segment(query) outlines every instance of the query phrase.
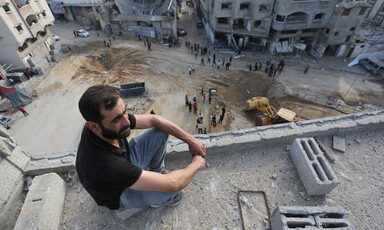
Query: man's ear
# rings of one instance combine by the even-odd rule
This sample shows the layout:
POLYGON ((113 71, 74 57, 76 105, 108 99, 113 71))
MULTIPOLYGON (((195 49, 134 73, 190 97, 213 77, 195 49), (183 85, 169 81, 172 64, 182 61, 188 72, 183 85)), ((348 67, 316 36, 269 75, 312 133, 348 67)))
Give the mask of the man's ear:
POLYGON ((91 121, 87 121, 85 124, 87 128, 91 130, 91 131, 95 133, 99 133, 101 130, 99 124, 98 124, 95 122, 91 121))

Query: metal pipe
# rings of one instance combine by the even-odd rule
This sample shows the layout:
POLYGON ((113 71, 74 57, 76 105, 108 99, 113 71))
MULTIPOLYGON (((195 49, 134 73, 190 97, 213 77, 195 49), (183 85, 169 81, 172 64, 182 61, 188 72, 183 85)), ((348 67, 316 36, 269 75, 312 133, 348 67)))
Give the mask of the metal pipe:
POLYGON ((245 190, 244 190, 238 190, 237 193, 239 207, 240 215, 241 219, 242 229, 245 230, 244 218, 243 217, 242 209, 240 197, 240 193, 244 192, 261 193, 262 193, 264 198, 268 214, 268 221, 271 227, 271 225, 270 218, 271 214, 268 203, 268 200, 266 195, 264 191, 245 190))

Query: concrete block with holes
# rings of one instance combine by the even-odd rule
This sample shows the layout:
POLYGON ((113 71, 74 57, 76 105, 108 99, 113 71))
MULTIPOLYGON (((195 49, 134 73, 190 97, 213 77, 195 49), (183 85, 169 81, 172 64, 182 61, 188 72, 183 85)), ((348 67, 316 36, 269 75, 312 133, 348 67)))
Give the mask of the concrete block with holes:
POLYGON ((65 196, 65 183, 55 172, 34 177, 20 214, 18 218, 14 230, 34 229, 58 229, 65 196))
POLYGON ((321 195, 325 195, 331 192, 339 183, 339 182, 336 176, 314 138, 296 138, 290 149, 290 154, 305 188, 309 196, 321 195))
POLYGON ((322 206, 324 207, 306 206, 296 206, 288 207, 284 206, 282 207, 278 207, 273 213, 271 219, 271 226, 273 230, 279 230, 302 229, 324 229, 345 230, 354 229, 345 215, 350 214, 343 208, 322 206))

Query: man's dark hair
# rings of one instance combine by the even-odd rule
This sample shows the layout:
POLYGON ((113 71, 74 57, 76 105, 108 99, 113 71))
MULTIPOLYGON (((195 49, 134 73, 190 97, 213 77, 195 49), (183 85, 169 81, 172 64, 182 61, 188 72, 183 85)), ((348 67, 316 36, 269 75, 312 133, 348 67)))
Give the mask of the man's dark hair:
POLYGON ((80 99, 78 104, 80 112, 86 121, 91 121, 99 123, 102 121, 103 117, 100 112, 101 108, 108 110, 112 110, 116 105, 120 96, 119 90, 113 87, 104 85, 97 85, 91 87, 87 89, 80 99))

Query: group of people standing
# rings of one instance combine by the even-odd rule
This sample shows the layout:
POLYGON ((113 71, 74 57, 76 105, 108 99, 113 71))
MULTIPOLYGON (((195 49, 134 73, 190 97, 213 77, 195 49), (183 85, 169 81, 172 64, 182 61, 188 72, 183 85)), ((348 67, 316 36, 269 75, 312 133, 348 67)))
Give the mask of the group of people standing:
MULTIPOLYGON (((207 131, 208 133, 206 126, 203 130, 203 125, 202 127, 204 117, 202 113, 197 114, 197 98, 195 94, 193 98, 193 104, 186 93, 185 99, 185 104, 188 108, 190 113, 191 111, 192 113, 192 108, 195 115, 198 116, 196 123, 196 130, 197 128, 199 134, 207 134, 207 131)), ((210 116, 210 125, 216 128, 217 120, 216 114, 212 113, 210 116)), ((219 121, 217 122, 222 124, 225 114, 226 110, 224 105, 222 108, 222 112, 219 116, 219 121)), ((201 96, 202 94, 203 104, 205 101, 205 97, 206 95, 203 88, 202 87, 201 96)), ((212 97, 211 89, 209 89, 209 104, 211 103, 212 97)))
MULTIPOLYGON (((277 66, 274 60, 268 59, 265 64, 265 73, 267 73, 269 77, 275 76, 278 71, 280 75, 283 70, 285 65, 285 63, 283 59, 279 62, 277 66)), ((257 61, 256 61, 253 67, 251 63, 248 63, 248 66, 249 72, 255 72, 258 70, 262 69, 262 63, 257 61)))

